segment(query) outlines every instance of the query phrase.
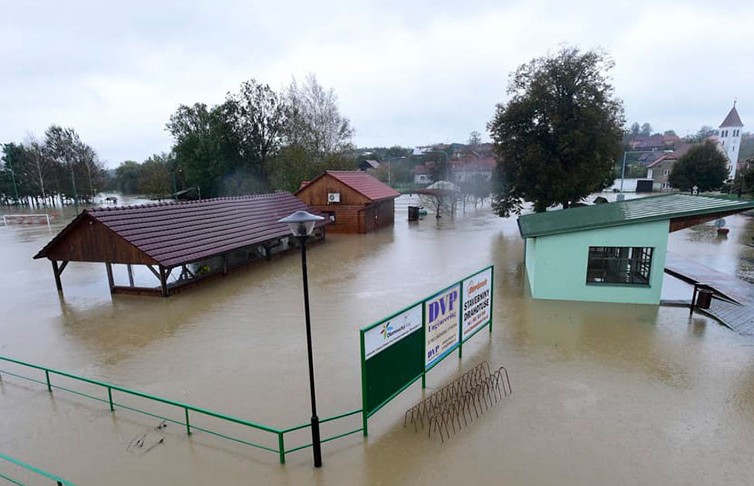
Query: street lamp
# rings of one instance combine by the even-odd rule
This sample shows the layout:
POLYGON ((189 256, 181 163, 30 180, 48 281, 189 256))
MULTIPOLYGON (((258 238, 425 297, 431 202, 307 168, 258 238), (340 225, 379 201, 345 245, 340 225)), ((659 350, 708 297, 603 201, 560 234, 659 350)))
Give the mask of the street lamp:
POLYGON ((303 285, 308 360, 311 404, 312 411, 311 426, 314 466, 318 468, 322 466, 320 433, 319 428, 319 420, 317 415, 315 389, 310 317, 306 255, 306 242, 311 236, 317 221, 322 221, 323 217, 314 215, 304 211, 298 211, 282 219, 278 222, 287 223, 291 232, 299 241, 301 250, 303 285))

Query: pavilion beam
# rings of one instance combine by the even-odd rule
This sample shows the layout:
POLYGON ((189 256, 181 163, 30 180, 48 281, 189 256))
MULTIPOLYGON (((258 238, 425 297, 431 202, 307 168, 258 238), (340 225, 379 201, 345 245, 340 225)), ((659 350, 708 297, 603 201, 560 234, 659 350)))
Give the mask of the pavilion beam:
POLYGON ((223 254, 222 257, 222 275, 227 275, 228 270, 227 263, 227 254, 223 254))
POLYGON ((105 263, 106 267, 106 268, 109 286, 111 294, 112 294, 113 288, 115 287, 113 273, 112 267, 112 263, 108 262, 105 263))
POLYGON ((58 266, 58 260, 51 260, 56 286, 58 291, 61 292, 63 291, 61 278, 60 277, 62 273, 66 267, 69 261, 62 261, 62 265, 58 266))
POLYGON ((157 270, 156 271, 152 265, 145 265, 155 276, 158 280, 162 280, 161 279, 160 273, 157 270))
POLYGON ((167 284, 168 273, 166 268, 162 266, 159 267, 160 273, 160 279, 162 294, 163 297, 168 297, 169 295, 169 290, 167 284))
POLYGON ((129 284, 130 287, 134 287, 135 286, 134 284, 133 269, 131 263, 127 264, 127 270, 128 274, 129 284))

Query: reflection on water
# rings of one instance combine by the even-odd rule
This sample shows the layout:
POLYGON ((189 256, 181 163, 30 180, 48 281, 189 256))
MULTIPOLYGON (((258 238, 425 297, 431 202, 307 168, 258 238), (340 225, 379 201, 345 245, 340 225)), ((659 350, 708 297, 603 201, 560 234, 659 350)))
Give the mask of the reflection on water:
MULTIPOLYGON (((324 469, 314 472, 308 450, 292 454, 284 468, 276 465, 277 456, 196 434, 189 438, 169 426, 164 444, 139 457, 125 451, 132 438, 154 426, 152 419, 107 410, 107 406, 6 379, 0 386, 0 451, 28 460, 81 484, 430 484, 456 484, 471 481, 484 484, 745 484, 754 468, 750 445, 754 430, 754 339, 737 336, 719 325, 684 308, 531 300, 524 281, 523 245, 515 223, 472 208, 454 219, 429 217, 410 226, 406 220, 406 197, 396 203, 396 226, 368 235, 328 235, 326 242, 310 247, 309 268, 318 404, 321 417, 360 408, 359 328, 374 322, 493 262, 495 269, 494 331, 480 333, 464 347, 464 359, 449 358, 428 375, 426 392, 415 384, 371 419, 369 439, 353 436, 324 445, 324 469), (514 394, 443 444, 402 427, 403 411, 481 360, 510 369, 514 394)), ((50 238, 45 227, 0 228, 0 302, 5 313, 0 323, 0 354, 45 364, 276 426, 299 424, 309 421, 300 259, 294 252, 166 299, 108 295, 104 265, 71 263, 63 275, 64 297, 57 296, 49 263, 30 259, 50 238)), ((752 217, 727 217, 728 239, 718 238, 712 224, 671 234, 669 249, 745 280, 752 280, 752 217)), ((68 221, 56 220, 53 231, 58 232, 68 221)))

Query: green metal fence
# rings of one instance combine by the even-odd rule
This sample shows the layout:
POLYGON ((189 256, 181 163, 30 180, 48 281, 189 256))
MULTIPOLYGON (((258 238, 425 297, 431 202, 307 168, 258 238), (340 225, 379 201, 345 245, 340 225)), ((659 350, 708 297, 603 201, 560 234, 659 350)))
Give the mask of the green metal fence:
MULTIPOLYGON (((44 471, 36 467, 2 453, 0 453, 0 459, 7 461, 14 465, 29 471, 35 475, 48 479, 52 482, 53 481, 59 486, 75 486, 75 484, 69 481, 63 479, 53 474, 44 471)), ((4 479, 12 484, 24 486, 24 484, 20 480, 14 479, 0 472, 0 479, 4 479)))
MULTIPOLYGON (((285 463, 285 458, 287 454, 311 447, 311 443, 285 449, 286 434, 310 427, 309 423, 283 429, 269 426, 170 399, 160 397, 102 381, 86 378, 62 371, 6 357, 0 355, 0 362, 5 362, 44 372, 44 380, 34 378, 6 370, 0 368, 0 382, 3 374, 40 384, 45 385, 50 393, 57 389, 108 404, 111 411, 115 412, 117 407, 146 415, 184 426, 187 434, 191 435, 194 430, 270 452, 277 453, 281 464, 285 463), (191 424, 191 417, 197 415, 213 418, 269 434, 277 439, 277 448, 221 433, 217 431, 191 424), (183 412, 184 421, 170 418, 116 402, 113 397, 113 391, 175 407, 183 412), (51 377, 56 375, 99 387, 103 392, 103 396, 99 397, 61 386, 53 383, 51 377), (105 390, 108 398, 103 398, 105 390)), ((360 409, 331 417, 321 419, 320 423, 331 422, 361 413, 360 409)), ((361 432, 362 427, 335 436, 321 439, 323 443, 361 432)))

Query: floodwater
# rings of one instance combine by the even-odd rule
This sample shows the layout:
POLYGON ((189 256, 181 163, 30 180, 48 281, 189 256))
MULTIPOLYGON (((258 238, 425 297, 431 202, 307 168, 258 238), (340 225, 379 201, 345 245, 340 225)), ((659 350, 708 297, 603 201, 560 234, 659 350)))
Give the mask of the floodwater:
MULTIPOLYGON (((358 434, 323 444, 323 469, 313 469, 310 448, 289 454, 285 465, 278 464, 278 455, 197 432, 189 437, 175 423, 156 431, 159 420, 124 410, 111 413, 105 404, 4 375, 0 388, 0 451, 82 485, 289 484, 560 484, 680 485, 751 484, 754 464, 754 338, 741 337, 703 316, 689 317, 687 308, 531 300, 523 275, 523 244, 513 219, 496 218, 487 207, 437 221, 431 216, 415 224, 406 222, 406 197, 396 204, 396 226, 368 235, 328 235, 326 243, 312 246, 308 255, 318 407, 321 418, 361 408, 359 330, 490 264, 495 264, 493 332, 480 332, 464 346, 463 360, 453 354, 428 374, 426 395, 482 361, 509 369, 514 393, 444 442, 402 426, 404 412, 424 397, 418 382, 370 419, 368 439, 358 434), (154 446, 147 452, 132 445, 146 433, 154 446)), ((299 255, 292 253, 166 299, 109 295, 104 264, 71 263, 63 274, 64 297, 57 295, 49 262, 31 258, 51 237, 45 225, 0 227, 0 355, 37 363, 282 428, 308 422, 310 413, 299 255)), ((668 248, 745 281, 754 282, 754 219, 740 215, 726 219, 732 233, 720 240, 712 223, 672 234, 668 248)), ((322 427, 327 436, 360 427, 357 415, 322 427)), ((139 402, 139 407, 158 414, 172 414, 166 407, 139 402)), ((53 222, 54 235, 70 220, 70 214, 53 222)), ((291 438, 290 447, 307 442, 305 433, 291 438)), ((239 428, 218 426, 222 430, 237 433, 239 428)))

